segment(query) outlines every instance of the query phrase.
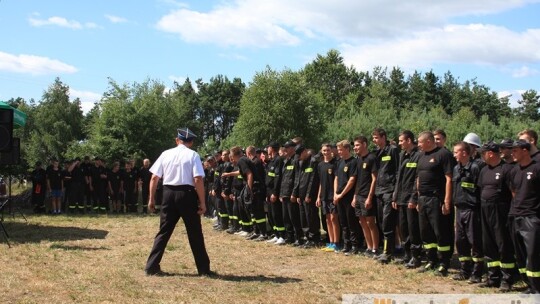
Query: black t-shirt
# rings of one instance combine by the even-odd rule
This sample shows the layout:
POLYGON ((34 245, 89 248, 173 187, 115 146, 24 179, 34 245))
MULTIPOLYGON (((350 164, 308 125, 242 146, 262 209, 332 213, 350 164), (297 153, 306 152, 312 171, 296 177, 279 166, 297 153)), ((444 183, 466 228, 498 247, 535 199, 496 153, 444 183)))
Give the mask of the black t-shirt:
POLYGON ((148 187, 152 176, 152 173, 148 170, 151 168, 147 168, 143 167, 139 170, 139 176, 142 182, 143 186, 144 187, 148 187))
POLYGON ((73 183, 77 183, 84 184, 86 183, 85 177, 86 177, 85 173, 82 169, 81 166, 75 166, 71 172, 72 180, 73 183))
POLYGON ((509 215, 518 216, 536 216, 540 217, 540 164, 533 160, 530 164, 524 167, 517 165, 514 168, 512 172, 512 187, 515 192, 515 196, 512 202, 509 215))
POLYGON ((50 186, 52 190, 60 190, 62 189, 62 185, 63 175, 62 170, 59 168, 56 169, 58 170, 54 170, 51 166, 47 171, 47 178, 49 181, 50 186))
POLYGON ((318 165, 318 170, 320 182, 321 191, 320 196, 321 201, 333 201, 334 187, 335 173, 337 160, 332 158, 330 162, 321 161, 318 165))
MULTIPOLYGON (((352 156, 346 160, 342 159, 338 162, 336 175, 338 180, 337 189, 336 193, 340 194, 344 189, 349 181, 350 177, 357 177, 357 167, 358 161, 352 156)), ((346 194, 347 195, 354 194, 354 188, 346 194)))
POLYGON ((540 163, 540 150, 536 152, 532 155, 531 156, 532 159, 534 160, 538 163, 540 163))
POLYGON ((135 190, 137 178, 137 173, 132 170, 128 172, 127 171, 123 171, 122 179, 124 182, 124 188, 126 192, 132 192, 135 190))
POLYGON ((100 175, 105 174, 106 176, 106 171, 105 167, 101 166, 93 166, 91 170, 91 173, 92 183, 94 187, 99 186, 101 186, 105 185, 106 179, 107 178, 102 178, 102 176, 100 175))
POLYGON ((418 191, 420 195, 436 195, 442 198, 445 196, 446 184, 446 179, 445 175, 449 175, 452 176, 453 168, 453 158, 449 151, 443 148, 438 148, 438 147, 431 151, 421 153, 419 158, 417 167, 418 187, 418 191))
POLYGON ((373 153, 369 153, 364 156, 358 156, 357 161, 357 177, 355 190, 355 194, 367 197, 371 188, 372 178, 373 173, 377 174, 378 167, 377 166, 377 157, 373 153))
POLYGON ((502 161, 497 166, 493 167, 487 165, 481 170, 478 182, 478 184, 481 189, 481 200, 486 202, 497 203, 510 204, 512 197, 510 187, 511 177, 512 179, 511 173, 515 165, 508 164, 502 161))
MULTIPOLYGON (((234 176, 232 178, 231 185, 234 190, 242 190, 243 186, 244 188, 244 183, 246 182, 241 174, 240 175, 234 176)), ((235 171, 239 171, 238 163, 237 165, 233 167, 233 172, 235 171)))
POLYGON ((108 172, 108 180, 111 186, 113 193, 119 193, 119 192, 121 185, 122 178, 122 174, 120 170, 116 172, 115 172, 111 170, 111 171, 108 172))

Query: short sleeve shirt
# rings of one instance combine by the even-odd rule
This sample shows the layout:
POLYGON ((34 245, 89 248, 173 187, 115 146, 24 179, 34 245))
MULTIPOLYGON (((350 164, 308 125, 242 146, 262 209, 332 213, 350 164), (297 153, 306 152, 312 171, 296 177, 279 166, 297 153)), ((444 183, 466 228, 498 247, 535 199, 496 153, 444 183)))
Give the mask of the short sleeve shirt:
POLYGON ((200 156, 194 151, 183 145, 178 145, 177 147, 164 151, 155 162, 150 169, 151 172, 157 176, 161 177, 163 181, 163 185, 189 185, 194 186, 194 177, 204 177, 205 175, 200 156))
MULTIPOLYGON (((352 177, 356 177, 357 173, 357 160, 351 156, 348 160, 341 159, 337 166, 337 170, 336 174, 338 179, 338 188, 336 192, 339 194, 344 190, 351 176, 352 177)), ((349 192, 354 194, 354 188, 349 192)))

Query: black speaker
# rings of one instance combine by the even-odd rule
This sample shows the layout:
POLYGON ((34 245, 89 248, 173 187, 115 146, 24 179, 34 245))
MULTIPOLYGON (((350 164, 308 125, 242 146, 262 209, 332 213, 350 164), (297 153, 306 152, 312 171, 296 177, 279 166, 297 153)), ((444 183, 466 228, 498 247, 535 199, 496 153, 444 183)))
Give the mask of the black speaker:
POLYGON ((20 164, 20 139, 18 138, 13 138, 12 141, 12 147, 11 151, 7 152, 0 152, 0 165, 16 165, 20 164))
POLYGON ((13 135, 13 109, 0 109, 0 152, 11 151, 12 147, 13 135))

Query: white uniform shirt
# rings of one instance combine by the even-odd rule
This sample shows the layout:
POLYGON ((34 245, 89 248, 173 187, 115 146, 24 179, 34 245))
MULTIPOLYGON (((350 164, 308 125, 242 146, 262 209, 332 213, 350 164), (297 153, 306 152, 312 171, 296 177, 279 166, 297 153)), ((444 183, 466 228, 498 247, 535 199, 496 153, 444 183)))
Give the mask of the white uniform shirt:
POLYGON ((205 176, 204 170, 199 155, 194 151, 188 148, 184 145, 181 144, 176 147, 163 152, 152 166, 149 171, 163 179, 163 185, 189 185, 194 186, 194 177, 200 176, 203 177, 205 176))

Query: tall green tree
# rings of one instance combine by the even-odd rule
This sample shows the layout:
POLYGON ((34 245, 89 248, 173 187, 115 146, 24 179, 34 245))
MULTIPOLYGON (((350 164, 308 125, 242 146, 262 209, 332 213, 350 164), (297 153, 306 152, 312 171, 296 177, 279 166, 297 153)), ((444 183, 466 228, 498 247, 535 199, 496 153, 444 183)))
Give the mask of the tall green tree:
POLYGON ((535 90, 528 90, 521 94, 521 99, 517 101, 519 105, 518 110, 519 115, 523 118, 530 119, 534 121, 540 119, 540 97, 535 90))
POLYGON ((44 93, 40 102, 32 112, 30 136, 29 141, 25 143, 28 152, 27 159, 29 163, 33 163, 39 160, 43 161, 52 158, 64 159, 63 158, 69 144, 83 139, 83 115, 80 104, 80 100, 76 99, 71 103, 69 96, 69 87, 57 78, 54 82, 44 93))

